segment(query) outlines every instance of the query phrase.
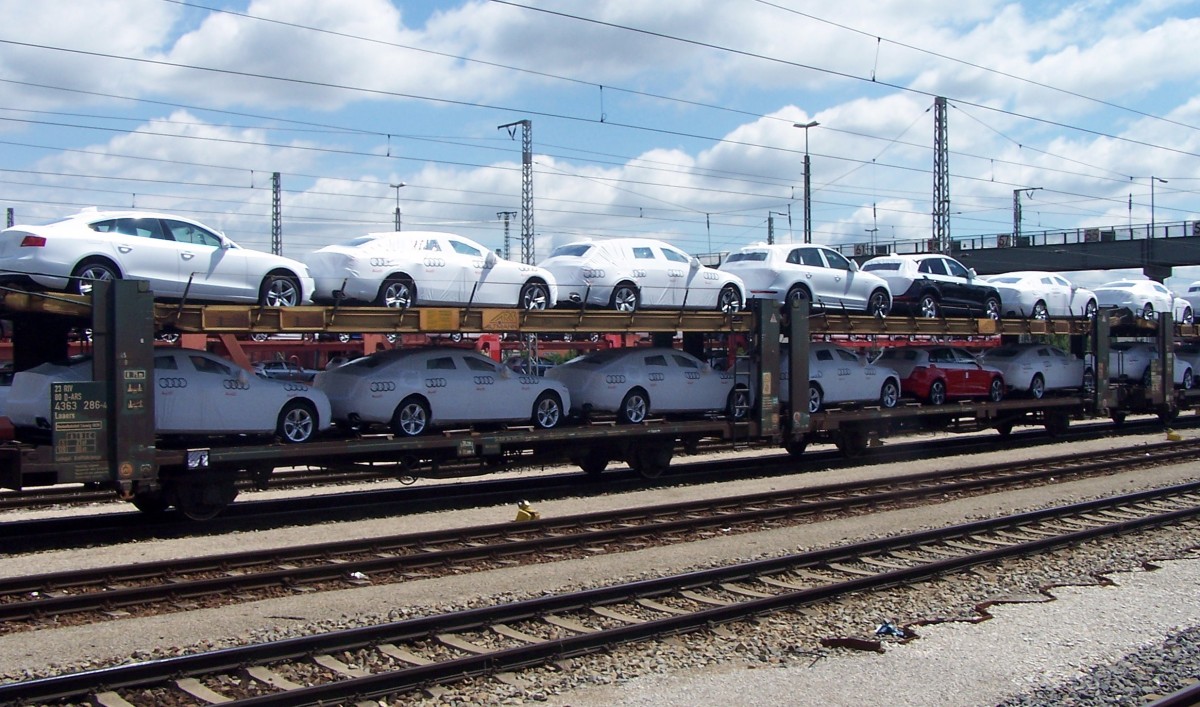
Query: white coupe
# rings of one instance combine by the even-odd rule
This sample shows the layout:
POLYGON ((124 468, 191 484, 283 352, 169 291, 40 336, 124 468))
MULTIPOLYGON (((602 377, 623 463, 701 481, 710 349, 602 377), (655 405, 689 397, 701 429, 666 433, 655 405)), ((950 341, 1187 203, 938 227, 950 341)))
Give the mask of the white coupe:
POLYGON ((560 382, 570 391, 572 411, 585 416, 592 412, 614 412, 621 423, 641 423, 653 414, 698 414, 712 412, 723 412, 734 418, 744 416, 749 404, 748 386, 735 385, 734 373, 717 370, 688 353, 670 348, 627 348, 595 351, 548 370, 547 378, 560 382))
MULTIPOLYGON (((874 364, 859 356, 852 350, 831 343, 816 342, 809 344, 809 375, 808 412, 815 413, 831 405, 850 403, 872 403, 884 408, 896 407, 901 395, 901 380, 896 370, 883 365, 874 364)), ((781 362, 780 402, 790 403, 790 375, 789 356, 785 353, 781 362)))
POLYGON ((984 278, 995 286, 1001 297, 1002 316, 1013 316, 1044 320, 1053 317, 1080 317, 1090 319, 1096 315, 1098 303, 1095 293, 1088 289, 1076 286, 1064 277, 1055 273, 1038 271, 1019 271, 990 276, 984 278))
POLYGON ((88 295, 95 280, 131 279, 148 280, 152 293, 159 298, 233 302, 254 302, 270 306, 294 306, 310 301, 314 283, 303 263, 276 255, 242 248, 219 232, 191 219, 167 214, 133 211, 105 212, 88 209, 72 217, 41 226, 17 225, 0 232, 0 280, 88 295))
POLYGON ((367 426, 376 424, 389 426, 394 434, 401 436, 417 436, 438 425, 507 422, 531 423, 534 427, 545 429, 557 427, 564 419, 572 401, 566 387, 541 376, 519 374, 481 354, 465 349, 429 347, 425 348, 384 350, 317 374, 314 385, 329 396, 335 420, 353 427, 367 426))
POLYGON ((1028 343, 1005 345, 985 351, 980 358, 981 362, 1002 371, 1009 390, 1025 392, 1035 399, 1041 399, 1047 391, 1066 389, 1094 390, 1095 383, 1094 370, 1083 360, 1049 344, 1028 343))
POLYGON ((1176 308, 1176 299, 1187 302, 1181 298, 1177 298, 1163 284, 1150 280, 1120 280, 1104 284, 1094 290, 1100 307, 1119 307, 1129 309, 1135 316, 1147 319, 1154 319, 1158 313, 1169 311, 1179 319, 1183 313, 1176 308))
MULTIPOLYGON (((1158 351, 1154 344, 1146 342, 1117 341, 1110 345, 1109 362, 1109 380, 1139 383, 1145 387, 1149 384, 1151 372, 1151 362, 1158 357, 1158 351)), ((1191 389, 1195 383, 1194 373, 1191 365, 1178 357, 1172 352, 1173 383, 1176 388, 1191 389)))
MULTIPOLYGON (((249 373, 227 360, 204 351, 176 348, 157 349, 154 356, 155 426, 157 434, 182 436, 240 434, 274 434, 286 443, 308 442, 331 424, 330 404, 324 393, 302 383, 263 379, 249 373)), ((14 375, 5 412, 16 426, 49 430, 51 426, 51 383, 92 381, 92 358, 85 355, 64 364, 45 363, 14 375)))
POLYGON ((883 317, 889 313, 892 299, 889 285, 882 277, 860 270, 858 265, 831 248, 817 245, 755 244, 730 254, 720 266, 719 270, 740 276, 748 289, 749 297, 768 299, 784 305, 801 298, 826 308, 843 309, 883 317))
POLYGON ((702 265, 698 259, 662 241, 643 238, 617 238, 608 240, 582 241, 559 246, 539 265, 551 272, 559 285, 561 301, 578 305, 606 307, 625 312, 632 312, 642 308, 695 309, 715 309, 728 312, 740 310, 745 302, 746 288, 738 276, 702 265))
POLYGON ((539 310, 553 307, 558 299, 555 280, 545 269, 500 258, 491 250, 470 239, 449 233, 417 231, 366 234, 313 251, 306 260, 316 282, 315 298, 321 301, 351 300, 399 309, 422 305, 519 307, 528 310, 539 310))

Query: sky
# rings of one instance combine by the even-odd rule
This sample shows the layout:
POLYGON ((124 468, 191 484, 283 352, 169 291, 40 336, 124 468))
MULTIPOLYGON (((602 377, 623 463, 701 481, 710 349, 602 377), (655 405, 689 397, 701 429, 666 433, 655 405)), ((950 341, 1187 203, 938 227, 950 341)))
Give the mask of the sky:
MULTIPOLYGON (((951 237, 968 238, 1013 232, 1014 193, 1020 189, 1022 233, 1100 227, 1176 226, 1196 218, 1200 180, 1200 0, 1093 1, 853 0, 831 3, 800 0, 609 0, 587 3, 565 0, 0 0, 0 209, 12 209, 17 224, 47 223, 87 208, 156 210, 196 218, 250 248, 271 249, 272 173, 280 173, 283 255, 301 259, 316 248, 369 232, 392 230, 398 202, 404 230, 451 231, 503 250, 503 212, 510 212, 510 256, 521 258, 522 130, 499 127, 530 121, 535 261, 557 245, 587 237, 649 236, 697 254, 728 251, 767 239, 769 226, 777 242, 802 241, 804 155, 809 154, 812 240, 831 245, 928 239, 933 225, 934 100, 946 98, 951 237)), ((1200 275, 1200 268, 1180 268, 1166 283, 1178 292, 1200 275)), ((1078 284, 1095 285, 1126 273, 1077 273, 1078 284)))

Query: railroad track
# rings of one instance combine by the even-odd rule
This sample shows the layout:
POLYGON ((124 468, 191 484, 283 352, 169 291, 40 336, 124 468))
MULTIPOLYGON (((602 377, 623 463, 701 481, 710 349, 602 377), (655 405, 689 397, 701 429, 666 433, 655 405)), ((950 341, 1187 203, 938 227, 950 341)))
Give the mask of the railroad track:
POLYGON ((447 574, 586 556, 599 547, 611 552, 686 542, 719 531, 726 535, 841 516, 1016 487, 1059 482, 1193 460, 1200 451, 1200 439, 1098 453, 1063 455, 1026 462, 998 464, 732 497, 631 508, 558 518, 292 547, 0 579, 0 633, 35 627, 49 619, 57 626, 128 616, 137 613, 180 611, 308 591, 392 583, 447 574))
POLYGON ((0 702, 20 704, 58 700, 96 704, 177 704, 197 700, 248 705, 310 705, 377 698, 481 676, 490 676, 611 648, 615 645, 671 635, 836 600, 850 594, 915 583, 985 564, 1042 553, 1064 546, 1155 527, 1196 521, 1200 513, 1200 482, 697 572, 379 625, 0 685, 0 702))

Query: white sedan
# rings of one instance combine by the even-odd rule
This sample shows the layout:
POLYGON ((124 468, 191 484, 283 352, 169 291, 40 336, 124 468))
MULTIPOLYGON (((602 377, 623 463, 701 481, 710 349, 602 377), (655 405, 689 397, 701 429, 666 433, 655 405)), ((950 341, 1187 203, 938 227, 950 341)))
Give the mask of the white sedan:
MULTIPOLYGON (((1146 342, 1136 342, 1121 341, 1111 343, 1109 357, 1109 380, 1139 383, 1144 386, 1148 385, 1151 373, 1151 362, 1159 356, 1154 344, 1146 342)), ((1173 384, 1176 388, 1191 389, 1195 383, 1193 368, 1186 360, 1181 359, 1172 351, 1173 384)))
POLYGON ((49 224, 36 226, 14 226, 0 232, 0 280, 88 295, 95 280, 131 279, 146 280, 157 298, 256 303, 271 306, 294 306, 310 301, 314 284, 304 263, 272 254, 242 248, 217 231, 190 219, 167 214, 133 211, 102 212, 90 208, 74 216, 49 224))
POLYGON ((1094 370, 1083 360, 1049 344, 1028 343, 1005 345, 985 351, 981 357, 982 363, 1003 371, 1005 382, 1010 390, 1026 392, 1034 399, 1042 399, 1047 391, 1066 389, 1094 390, 1095 383, 1094 370))
POLYGON ((454 234, 422 231, 370 233, 311 252, 306 260, 316 282, 315 298, 322 301, 350 300, 397 308, 423 305, 520 307, 527 310, 540 310, 555 306, 558 291, 553 276, 541 268, 499 258, 493 251, 474 241, 454 234))
MULTIPOLYGON (((901 394, 901 383, 899 374, 893 369, 869 362, 851 350, 831 343, 815 342, 809 345, 809 413, 816 413, 830 405, 849 403, 872 403, 884 408, 896 407, 901 394)), ((790 401, 790 373, 789 358, 786 352, 781 361, 782 370, 779 401, 786 404, 790 401)))
POLYGON ((768 299, 784 305, 800 298, 827 308, 843 309, 883 317, 889 313, 892 299, 889 285, 882 277, 860 270, 858 265, 831 248, 817 245, 757 244, 730 254, 720 266, 719 270, 739 276, 747 286, 750 297, 768 299))
POLYGON ((653 414, 697 414, 720 411, 736 418, 744 415, 749 403, 748 386, 734 384, 734 373, 717 370, 688 353, 670 348, 627 348, 595 351, 548 370, 547 377, 565 385, 570 390, 572 411, 584 415, 593 412, 615 412, 619 422, 638 424, 653 414))
POLYGON ((530 423, 539 429, 550 429, 562 423, 571 403, 570 395, 565 387, 554 381, 534 375, 519 374, 476 352, 464 349, 429 347, 425 348, 384 350, 317 374, 314 385, 329 396, 335 420, 355 427, 374 424, 387 425, 397 436, 417 436, 438 425, 507 422, 530 423))
MULTIPOLYGON (((154 357, 155 427, 157 434, 184 436, 238 434, 274 434, 286 443, 308 442, 331 424, 330 404, 324 393, 302 383, 268 380, 252 375, 227 360, 204 351, 176 348, 156 349, 154 357)), ((92 359, 87 355, 64 364, 46 363, 15 374, 5 412, 17 427, 51 428, 51 387, 54 382, 92 381, 92 359)))
POLYGON ((632 312, 642 308, 697 309, 715 309, 728 312, 740 310, 745 302, 746 288, 738 276, 702 265, 698 259, 662 241, 643 238, 617 238, 603 241, 581 241, 558 247, 539 265, 552 273, 559 285, 561 301, 578 305, 606 307, 625 312, 632 312))
POLYGON ((995 286, 1001 297, 1002 316, 1017 316, 1043 320, 1053 317, 1082 317, 1090 319, 1096 315, 1098 303, 1095 293, 1088 289, 1076 286, 1064 277, 1055 273, 1038 271, 1019 271, 990 276, 984 278, 995 286))
POLYGON ((1175 297, 1163 284, 1150 280, 1119 280, 1102 285, 1094 290, 1100 307, 1120 307, 1129 309, 1135 316, 1147 319, 1154 319, 1159 312, 1175 312, 1175 297))

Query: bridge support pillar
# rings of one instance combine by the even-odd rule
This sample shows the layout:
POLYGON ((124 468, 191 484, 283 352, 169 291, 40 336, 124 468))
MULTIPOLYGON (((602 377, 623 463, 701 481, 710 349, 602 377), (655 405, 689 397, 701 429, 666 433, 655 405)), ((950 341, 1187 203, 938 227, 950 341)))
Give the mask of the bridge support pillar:
POLYGON ((1161 265, 1147 264, 1143 266, 1143 273, 1150 279, 1162 283, 1166 279, 1172 275, 1173 268, 1171 266, 1161 265))

